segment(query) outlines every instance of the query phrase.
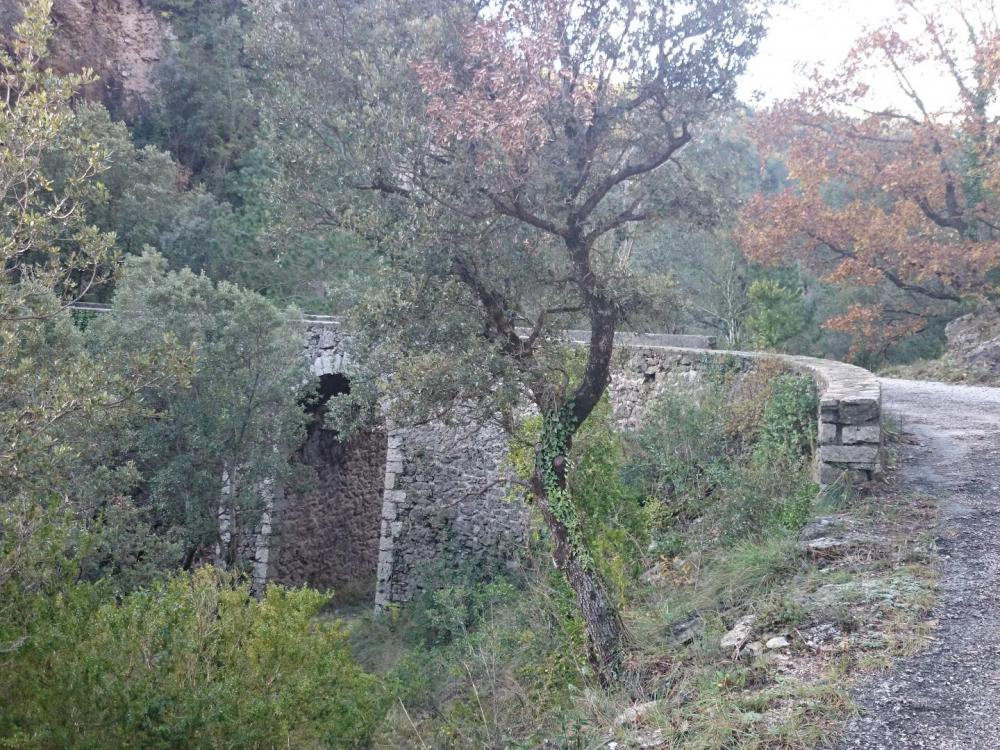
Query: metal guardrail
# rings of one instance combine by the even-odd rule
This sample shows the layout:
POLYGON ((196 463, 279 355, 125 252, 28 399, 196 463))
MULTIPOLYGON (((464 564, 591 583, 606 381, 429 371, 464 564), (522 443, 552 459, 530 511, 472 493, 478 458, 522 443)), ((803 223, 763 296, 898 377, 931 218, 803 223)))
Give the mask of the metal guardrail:
MULTIPOLYGON (((97 313, 101 314, 114 312, 112 305, 104 303, 78 302, 73 302, 66 307, 73 311, 87 313, 97 313)), ((338 325, 342 324, 342 319, 336 316, 311 314, 303 314, 297 322, 315 323, 325 325, 338 325)))
MULTIPOLYGON (((616 340, 618 344, 632 348, 640 348, 646 346, 655 346, 682 347, 704 349, 716 349, 716 340, 715 336, 671 334, 616 332, 616 340)), ((101 314, 114 312, 113 307, 105 303, 75 302, 68 306, 70 310, 83 313, 101 314)), ((338 326, 343 324, 343 319, 337 316, 310 314, 303 314, 296 322, 318 325, 338 326)), ((587 330, 566 330, 565 335, 570 341, 576 343, 586 343, 590 335, 587 330)), ((528 329, 519 329, 519 333, 526 334, 528 329)))

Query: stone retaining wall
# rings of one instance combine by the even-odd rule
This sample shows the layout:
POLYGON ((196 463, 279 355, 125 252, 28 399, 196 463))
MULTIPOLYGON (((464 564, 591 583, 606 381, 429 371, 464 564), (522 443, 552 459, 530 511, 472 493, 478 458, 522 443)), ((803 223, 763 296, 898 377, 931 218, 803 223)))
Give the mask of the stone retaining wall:
POLYGON ((522 502, 509 498, 504 463, 507 453, 507 436, 498 426, 450 425, 435 423, 395 430, 389 434, 389 452, 386 464, 375 604, 380 609, 391 602, 406 601, 421 591, 425 578, 444 566, 515 566, 520 553, 526 546, 529 527, 529 510, 522 502))
POLYGON ((664 389, 685 381, 692 382, 707 365, 719 366, 726 357, 752 361, 774 358, 791 370, 810 376, 816 384, 820 402, 819 407, 814 478, 822 487, 844 479, 854 485, 868 482, 883 470, 883 439, 880 383, 874 375, 866 370, 846 363, 807 357, 761 353, 643 346, 627 349, 608 390, 620 424, 633 429, 640 423, 645 407, 664 389))
POLYGON ((347 441, 342 441, 333 430, 313 428, 294 460, 315 471, 315 481, 303 490, 287 492, 273 505, 269 580, 286 585, 304 585, 323 590, 334 590, 337 602, 371 601, 375 593, 375 577, 380 539, 379 530, 383 497, 382 468, 386 463, 387 443, 385 432, 378 430, 364 432, 347 441))

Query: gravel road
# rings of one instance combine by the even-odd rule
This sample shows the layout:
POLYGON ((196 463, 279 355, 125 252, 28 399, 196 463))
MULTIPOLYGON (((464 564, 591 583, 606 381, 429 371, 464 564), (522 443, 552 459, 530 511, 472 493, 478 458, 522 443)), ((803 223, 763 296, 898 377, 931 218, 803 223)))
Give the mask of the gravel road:
POLYGON ((900 661, 891 672, 862 685, 856 697, 863 710, 849 725, 842 749, 899 750, 923 747, 938 750, 1000 750, 1000 388, 951 385, 910 380, 882 379, 884 406, 916 444, 901 444, 903 484, 908 491, 938 497, 941 511, 938 532, 940 599, 934 616, 940 623, 932 643, 918 655, 900 661))

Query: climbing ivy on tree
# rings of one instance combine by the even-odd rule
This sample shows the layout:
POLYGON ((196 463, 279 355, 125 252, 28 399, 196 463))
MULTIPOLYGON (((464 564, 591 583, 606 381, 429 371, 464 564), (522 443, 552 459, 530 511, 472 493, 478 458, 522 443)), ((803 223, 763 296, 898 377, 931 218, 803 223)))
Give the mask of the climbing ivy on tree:
POLYGON ((428 418, 456 411, 508 424, 513 404, 529 398, 545 418, 531 493, 550 529, 554 560, 573 588, 587 627, 594 666, 605 685, 620 675, 628 647, 626 632, 602 582, 581 552, 564 471, 574 436, 604 394, 609 378, 615 332, 644 305, 644 291, 631 272, 631 245, 644 231, 665 221, 712 223, 718 212, 701 183, 684 167, 684 149, 732 100, 735 82, 762 34, 769 4, 755 0, 696 0, 690 3, 640 5, 599 0, 520 0, 499 4, 444 0, 257 3, 255 50, 271 75, 262 114, 281 168, 279 181, 296 233, 346 233, 362 239, 373 255, 378 275, 356 318, 359 346, 396 418, 428 418), (591 329, 583 362, 567 370, 559 349, 560 330, 576 326, 591 329))

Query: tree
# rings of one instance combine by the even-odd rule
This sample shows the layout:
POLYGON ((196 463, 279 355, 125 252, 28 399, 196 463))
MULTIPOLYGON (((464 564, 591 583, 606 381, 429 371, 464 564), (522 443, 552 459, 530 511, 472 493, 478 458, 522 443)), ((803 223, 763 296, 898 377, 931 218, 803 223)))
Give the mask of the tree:
POLYGON ((301 335, 291 322, 300 316, 293 308, 282 312, 260 296, 226 282, 216 283, 187 269, 168 273, 163 256, 151 252, 128 258, 113 299, 113 312, 90 324, 92 348, 128 360, 167 337, 193 355, 192 369, 186 384, 166 383, 142 389, 137 400, 144 408, 120 434, 120 454, 136 462, 146 499, 154 511, 157 526, 163 531, 176 530, 186 543, 183 563, 186 568, 217 546, 220 565, 245 567, 249 560, 247 545, 266 505, 292 478, 289 458, 302 439, 306 416, 298 401, 305 374, 301 354, 301 335))
POLYGON ((887 342, 922 329, 925 303, 956 303, 968 296, 986 300, 997 291, 990 272, 1000 267, 1000 168, 995 151, 1000 129, 997 101, 1000 72, 1000 30, 993 1, 971 6, 949 1, 897 0, 895 18, 860 38, 834 75, 815 74, 810 87, 794 100, 777 104, 758 120, 757 135, 764 148, 783 155, 792 181, 782 192, 758 195, 746 209, 742 245, 752 259, 771 263, 799 257, 826 274, 827 281, 864 286, 888 285, 898 292, 883 305, 855 305, 829 323, 834 330, 864 332, 868 346, 884 347, 887 342), (872 71, 888 74, 898 87, 894 97, 870 87, 872 71))
POLYGON ((800 287, 789 287, 773 279, 757 279, 751 283, 747 292, 750 309, 746 321, 746 326, 752 336, 754 345, 769 350, 774 350, 805 330, 810 321, 810 312, 804 300, 804 290, 800 287))
POLYGON ((359 320, 369 336, 369 359, 389 363, 395 407, 435 414, 468 407, 485 416, 507 413, 526 396, 544 417, 530 489, 551 536, 554 562, 571 584, 587 627, 593 664, 606 685, 620 672, 627 648, 626 631, 583 542, 567 464, 575 434, 601 399, 609 381, 615 333, 642 304, 629 272, 632 241, 641 228, 668 218, 712 222, 711 202, 684 166, 682 152, 701 126, 731 102, 735 81, 762 35, 767 3, 750 0, 715 0, 644 4, 606 0, 517 0, 500 4, 429 0, 400 3, 331 1, 319 3, 260 4, 260 51, 274 75, 266 121, 283 146, 285 189, 297 198, 302 227, 352 232, 370 241, 385 271, 359 320), (573 324, 589 325, 590 337, 581 366, 569 369, 558 346, 561 330, 573 324))
POLYGON ((170 373, 171 359, 165 355, 159 375, 138 365, 126 378, 102 358, 88 355, 65 307, 111 275, 115 267, 114 235, 102 232, 90 224, 83 207, 104 189, 100 181, 106 154, 101 144, 82 138, 71 102, 80 85, 88 80, 87 75, 58 76, 40 66, 51 31, 48 19, 51 2, 38 0, 26 6, 24 18, 17 28, 13 54, 0 53, 0 216, 0 410, 0 495, 4 500, 61 496, 82 483, 80 458, 85 442, 82 433, 88 428, 116 422, 139 386, 170 373))
POLYGON ((41 66, 51 32, 49 0, 28 2, 8 52, 0 52, 0 324, 0 624, 0 652, 14 651, 24 642, 32 614, 19 610, 21 596, 54 589, 94 540, 88 531, 101 524, 102 511, 111 504, 120 518, 132 513, 123 495, 130 475, 127 467, 104 467, 101 435, 119 430, 136 405, 136 393, 144 387, 180 376, 183 364, 172 347, 162 342, 124 362, 87 351, 83 337, 66 306, 112 275, 116 266, 113 235, 91 225, 84 206, 101 195, 106 153, 101 144, 84 138, 72 102, 88 75, 59 76, 41 66))

